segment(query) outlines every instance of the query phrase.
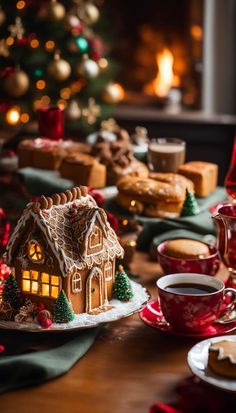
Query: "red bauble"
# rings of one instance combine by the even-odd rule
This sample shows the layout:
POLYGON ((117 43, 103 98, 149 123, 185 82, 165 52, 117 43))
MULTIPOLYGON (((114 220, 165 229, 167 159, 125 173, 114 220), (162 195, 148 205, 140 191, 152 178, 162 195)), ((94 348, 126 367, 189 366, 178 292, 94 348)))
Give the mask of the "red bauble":
POLYGON ((89 195, 91 195, 94 199, 99 207, 102 207, 104 203, 105 199, 103 195, 99 192, 95 191, 91 188, 89 190, 89 195))
POLYGON ((114 230, 117 235, 118 233, 118 229, 119 225, 118 220, 115 216, 115 215, 111 213, 107 213, 107 218, 113 230, 114 230))

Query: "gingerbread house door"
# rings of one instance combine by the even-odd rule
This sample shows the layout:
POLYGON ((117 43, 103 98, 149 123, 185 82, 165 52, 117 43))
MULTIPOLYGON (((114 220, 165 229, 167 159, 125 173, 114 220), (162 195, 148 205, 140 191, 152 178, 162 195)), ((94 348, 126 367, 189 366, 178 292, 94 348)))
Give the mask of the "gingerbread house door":
POLYGON ((86 288, 86 312, 92 312, 96 309, 97 309, 103 305, 103 289, 104 287, 102 270, 97 267, 94 267, 90 272, 87 279, 86 288))

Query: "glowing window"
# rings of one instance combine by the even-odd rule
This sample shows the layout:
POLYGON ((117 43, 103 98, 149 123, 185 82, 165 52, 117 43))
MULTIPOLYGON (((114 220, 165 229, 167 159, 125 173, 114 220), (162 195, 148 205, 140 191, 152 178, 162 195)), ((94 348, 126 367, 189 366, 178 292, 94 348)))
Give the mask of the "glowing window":
POLYGON ((37 241, 33 240, 28 244, 28 254, 31 261, 36 262, 42 262, 44 258, 43 250, 42 247, 37 241))
POLYGON ((59 277, 54 275, 50 275, 44 272, 40 273, 34 270, 27 271, 29 270, 22 270, 22 290, 29 293, 38 295, 46 297, 57 298, 59 294, 60 282, 59 277))
POLYGON ((104 270, 105 280, 108 281, 112 280, 112 264, 109 260, 105 265, 104 270))
POLYGON ((74 275, 73 273, 72 280, 72 291, 73 293, 77 293, 81 291, 82 290, 82 286, 81 275, 79 273, 75 273, 74 275))

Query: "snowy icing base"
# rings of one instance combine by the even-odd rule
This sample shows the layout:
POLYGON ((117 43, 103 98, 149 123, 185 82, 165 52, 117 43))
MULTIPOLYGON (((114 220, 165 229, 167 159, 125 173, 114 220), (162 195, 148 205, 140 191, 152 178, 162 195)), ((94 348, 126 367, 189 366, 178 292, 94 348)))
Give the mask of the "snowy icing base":
POLYGON ((96 315, 92 315, 85 313, 79 314, 75 316, 74 320, 68 323, 63 324, 59 324, 53 323, 49 329, 42 328, 39 324, 35 323, 18 323, 11 321, 4 321, 0 320, 0 328, 21 330, 33 332, 38 332, 42 331, 46 332, 70 330, 94 327, 100 324, 114 321, 127 316, 131 315, 141 309, 144 304, 148 301, 150 297, 145 288, 144 288, 139 284, 133 281, 130 281, 134 295, 134 297, 128 302, 121 302, 117 300, 113 299, 108 303, 113 307, 109 310, 96 315))

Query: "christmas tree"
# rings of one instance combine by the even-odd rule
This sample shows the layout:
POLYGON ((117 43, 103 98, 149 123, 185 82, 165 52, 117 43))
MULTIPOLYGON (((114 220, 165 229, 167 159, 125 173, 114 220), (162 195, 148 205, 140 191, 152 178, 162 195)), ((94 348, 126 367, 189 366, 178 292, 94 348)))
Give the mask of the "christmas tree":
POLYGON ((0 0, 0 92, 1 96, 0 107, 0 121, 13 125, 26 123, 35 117, 38 109, 50 106, 58 106, 65 110, 66 117, 73 126, 82 126, 93 125, 101 117, 107 116, 106 103, 116 103, 119 99, 119 85, 110 82, 110 76, 114 74, 114 64, 105 57, 105 47, 100 37, 95 33, 99 28, 99 22, 100 12, 93 0, 13 0, 0 0))
POLYGON ((66 323, 73 320, 74 318, 74 313, 71 307, 71 305, 66 296, 64 291, 62 290, 59 295, 56 301, 54 311, 54 322, 59 323, 66 323))
POLYGON ((12 308, 16 309, 20 307, 21 303, 21 297, 19 289, 16 281, 14 276, 11 273, 6 280, 4 286, 3 290, 2 297, 3 302, 10 304, 12 308))
POLYGON ((115 298, 121 301, 129 301, 133 296, 133 294, 131 286, 130 281, 122 266, 120 265, 117 272, 116 271, 115 282, 113 288, 113 298, 115 298))
POLYGON ((181 216, 193 216, 199 214, 200 211, 199 208, 198 204, 195 197, 193 193, 189 192, 187 188, 186 191, 186 196, 181 212, 181 216))

